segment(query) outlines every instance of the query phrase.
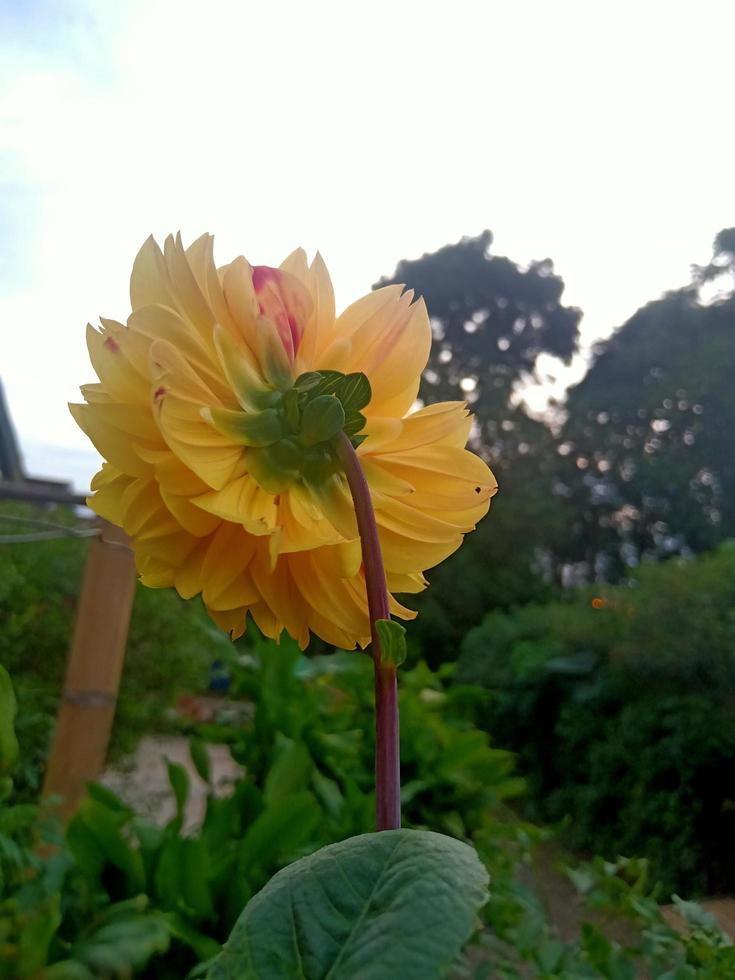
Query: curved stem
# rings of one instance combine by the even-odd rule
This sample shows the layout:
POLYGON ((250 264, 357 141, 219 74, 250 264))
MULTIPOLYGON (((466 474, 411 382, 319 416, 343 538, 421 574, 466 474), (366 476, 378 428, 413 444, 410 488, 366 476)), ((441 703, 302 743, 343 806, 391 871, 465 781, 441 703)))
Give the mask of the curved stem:
POLYGON ((376 830, 398 829, 400 825, 400 779, 399 724, 396 665, 382 663, 380 645, 375 625, 376 621, 390 619, 388 593, 376 522, 369 487, 356 452, 348 437, 342 432, 338 444, 339 456, 348 482, 354 505, 361 544, 367 594, 375 675, 376 744, 375 765, 376 800, 376 830))

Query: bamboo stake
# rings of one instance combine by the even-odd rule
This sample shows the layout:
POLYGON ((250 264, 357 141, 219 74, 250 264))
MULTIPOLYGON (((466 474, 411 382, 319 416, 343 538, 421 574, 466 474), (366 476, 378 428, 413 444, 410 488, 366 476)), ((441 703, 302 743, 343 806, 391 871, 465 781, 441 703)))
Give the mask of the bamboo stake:
POLYGON ((92 540, 86 565, 54 737, 43 788, 44 796, 61 796, 60 814, 66 819, 74 812, 82 797, 87 783, 97 777, 104 767, 122 670, 136 581, 134 562, 128 539, 122 530, 105 521, 100 521, 101 535, 92 540))

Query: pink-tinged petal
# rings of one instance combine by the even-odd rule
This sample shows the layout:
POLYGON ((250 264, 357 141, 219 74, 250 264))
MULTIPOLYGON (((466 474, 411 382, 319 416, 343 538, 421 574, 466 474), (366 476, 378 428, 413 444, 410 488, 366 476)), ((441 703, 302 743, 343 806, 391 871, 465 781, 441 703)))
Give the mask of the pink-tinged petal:
POLYGON ((135 365, 141 362, 135 351, 131 358, 130 347, 147 348, 147 343, 134 336, 128 329, 120 325, 104 328, 99 332, 88 324, 87 329, 87 345, 91 361, 104 390, 113 401, 146 404, 150 385, 147 375, 140 372, 135 365))
POLYGON ((269 319, 274 325, 289 358, 292 363, 298 349, 313 306, 308 290, 297 277, 283 270, 265 266, 255 266, 252 270, 252 282, 261 314, 269 319))

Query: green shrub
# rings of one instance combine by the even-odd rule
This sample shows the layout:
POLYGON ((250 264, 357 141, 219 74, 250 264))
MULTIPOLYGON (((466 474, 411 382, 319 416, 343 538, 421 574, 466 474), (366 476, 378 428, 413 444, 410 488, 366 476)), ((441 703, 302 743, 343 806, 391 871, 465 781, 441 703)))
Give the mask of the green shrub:
POLYGON ((528 778, 533 817, 547 821, 568 820, 567 840, 574 846, 613 857, 622 852, 646 856, 667 890, 678 888, 691 893, 712 893, 735 888, 735 862, 731 857, 735 840, 735 705, 735 549, 727 545, 716 554, 685 563, 676 562, 643 568, 629 586, 606 589, 602 597, 589 592, 573 594, 568 601, 493 614, 465 638, 457 679, 482 684, 488 692, 480 720, 499 742, 518 752, 520 768, 528 778))
MULTIPOLYGON (((38 856, 44 833, 37 808, 6 808, 8 833, 14 824, 12 813, 24 812, 28 822, 7 844, 22 854, 24 866, 0 888, 0 965, 7 956, 7 976, 19 980, 45 964, 79 963, 94 976, 108 976, 90 958, 91 948, 118 963, 121 977, 126 969, 160 980, 183 977, 197 962, 215 954, 248 899, 281 867, 323 845, 371 830, 374 825, 372 700, 372 666, 368 656, 352 653, 306 659, 289 639, 277 646, 253 635, 229 651, 232 693, 252 702, 252 717, 246 725, 225 723, 198 726, 193 733, 192 757, 203 777, 208 778, 205 740, 225 742, 246 771, 228 798, 208 797, 204 823, 197 832, 182 833, 184 803, 189 789, 184 768, 170 764, 169 775, 178 810, 167 826, 159 828, 135 813, 108 790, 93 785, 70 825, 53 863, 38 856), (126 936, 136 937, 132 945, 99 952, 112 920, 126 936), (37 954, 27 962, 22 953, 36 930, 45 930, 37 954), (23 915, 24 908, 34 909, 30 919, 23 915)), ((510 814, 504 803, 522 790, 509 752, 493 749, 486 734, 473 728, 465 717, 469 691, 448 690, 440 677, 421 665, 402 676, 403 745, 405 754, 404 815, 408 826, 439 830, 475 842, 491 872, 508 874, 533 832, 510 814)), ((0 818, 0 860, 3 852, 3 822, 0 818)))
MULTIPOLYGON (((61 689, 88 543, 75 538, 0 545, 0 663, 10 671, 24 705, 19 715, 19 737, 28 772, 16 779, 17 794, 33 794, 41 777, 37 766, 45 756, 61 689)), ((136 593, 110 753, 112 757, 131 750, 140 734, 166 727, 166 710, 180 692, 206 690, 210 665, 229 643, 220 631, 213 628, 198 602, 185 603, 171 590, 150 590, 139 586, 136 593)), ((25 505, 4 503, 0 508, 0 527, 9 534, 30 529, 14 522, 3 524, 3 514, 77 526, 81 523, 69 509, 42 510, 25 505)))
MULTIPOLYGON (((202 977, 245 902, 282 866, 332 840, 372 827, 370 673, 368 658, 352 653, 306 661, 291 644, 251 643, 250 648, 233 650, 232 685, 251 699, 254 713, 244 729, 227 724, 199 727, 191 742, 192 758, 202 777, 209 778, 203 737, 225 741, 249 768, 227 798, 208 797, 204 822, 197 831, 181 832, 189 779, 181 766, 169 765, 169 778, 178 808, 166 827, 156 826, 140 816, 108 790, 93 784, 63 838, 47 813, 35 806, 0 806, 0 977, 16 980, 127 980, 132 977, 165 980, 202 977)), ((476 694, 457 685, 448 689, 442 678, 421 665, 402 676, 403 743, 407 761, 404 808, 408 824, 442 828, 474 842, 492 874, 492 897, 483 914, 487 925, 452 975, 480 980, 487 977, 632 978, 641 976, 720 980, 732 975, 734 947, 697 905, 679 903, 691 931, 682 938, 664 921, 646 877, 645 861, 595 862, 572 873, 594 920, 584 922, 578 939, 564 941, 549 921, 542 901, 517 874, 539 832, 513 818, 503 805, 523 788, 513 773, 513 757, 490 746, 486 735, 472 728, 467 718, 476 694), (626 920, 630 938, 626 945, 612 940, 597 924, 600 912, 626 920)))

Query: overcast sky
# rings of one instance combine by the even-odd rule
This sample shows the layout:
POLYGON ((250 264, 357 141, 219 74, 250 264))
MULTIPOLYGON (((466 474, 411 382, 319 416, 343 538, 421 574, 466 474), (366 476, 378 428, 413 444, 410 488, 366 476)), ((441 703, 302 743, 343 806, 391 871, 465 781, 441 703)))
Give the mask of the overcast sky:
POLYGON ((565 300, 584 308, 583 347, 621 323, 642 303, 688 281, 690 263, 707 261, 715 232, 735 223, 732 166, 732 40, 735 35, 735 5, 729 0, 602 2, 455 1, 300 2, 0 0, 0 371, 30 467, 80 479, 94 463, 65 406, 92 376, 84 343, 84 325, 101 314, 124 320, 129 312, 127 290, 132 258, 145 237, 181 230, 186 242, 209 230, 222 263, 241 253, 258 264, 276 264, 297 245, 323 253, 334 279, 339 305, 348 304, 400 261, 491 227, 496 251, 522 263, 549 256, 567 284, 565 300), (78 454, 51 455, 49 446, 74 448, 78 454))

